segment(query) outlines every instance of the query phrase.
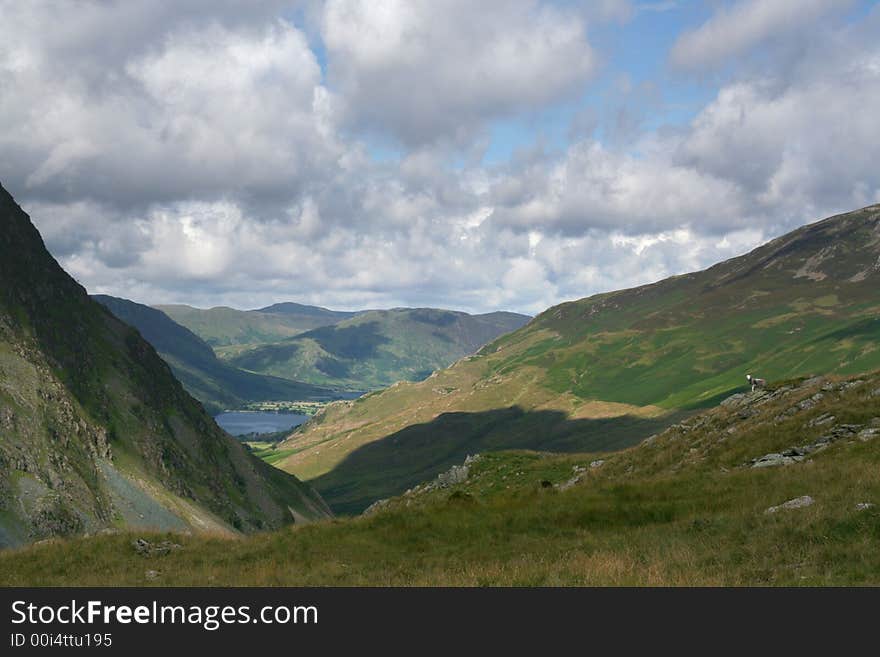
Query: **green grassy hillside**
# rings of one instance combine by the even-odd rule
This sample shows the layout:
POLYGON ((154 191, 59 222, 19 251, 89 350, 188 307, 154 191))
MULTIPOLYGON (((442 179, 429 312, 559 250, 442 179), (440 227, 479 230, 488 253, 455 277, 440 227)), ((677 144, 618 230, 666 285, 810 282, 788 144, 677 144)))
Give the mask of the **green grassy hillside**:
POLYGON ((179 325, 159 310, 127 300, 103 295, 94 295, 94 299, 109 309, 116 317, 137 329, 148 342, 153 345, 188 391, 201 402, 213 415, 225 409, 239 408, 248 402, 271 400, 325 400, 333 398, 334 391, 277 377, 265 376, 242 371, 219 360, 209 345, 185 327, 179 325))
POLYGON ((564 448, 568 450, 611 449, 631 445, 648 434, 635 418, 651 418, 659 424, 675 422, 679 415, 714 403, 744 386, 746 373, 775 380, 815 372, 855 373, 880 368, 880 206, 874 206, 802 227, 747 254, 702 271, 627 290, 598 295, 550 308, 521 329, 490 343, 478 353, 420 383, 398 385, 351 403, 337 403, 292 434, 279 448, 292 451, 277 465, 314 482, 328 494, 328 502, 353 511, 376 495, 400 493, 413 478, 446 468, 470 440, 480 444, 486 431, 486 418, 492 418, 490 436, 494 447, 564 448), (567 420, 606 419, 602 424, 581 423, 575 432, 570 423, 554 420, 537 429, 536 412, 557 411, 567 420), (409 462, 381 473, 382 462, 396 463, 393 455, 411 440, 409 462), (613 443, 602 437, 610 424, 621 427, 613 443), (499 416, 499 409, 516 409, 499 416))
POLYGON ((400 308, 390 310, 368 311, 334 325, 312 330, 285 341, 248 350, 230 358, 229 363, 246 370, 322 385, 343 387, 354 390, 370 390, 383 387, 398 381, 422 380, 433 372, 474 351, 504 333, 517 329, 528 321, 528 316, 501 312, 474 316, 461 312, 423 308, 419 309, 400 308))
POLYGON ((134 330, 88 297, 84 289, 66 274, 46 250, 38 231, 4 188, 0 187, 0 546, 15 545, 54 536, 128 527, 230 533, 278 527, 287 523, 327 516, 328 509, 310 487, 254 458, 241 444, 226 435, 186 392, 154 349, 134 330))
POLYGON ((192 331, 215 349, 239 345, 255 345, 279 341, 318 327, 331 325, 352 317, 357 313, 333 311, 322 308, 291 303, 281 303, 261 309, 244 311, 225 307, 201 309, 185 305, 160 305, 156 307, 176 322, 192 331))
POLYGON ((629 585, 880 585, 880 375, 876 373, 849 380, 832 377, 776 383, 769 390, 736 397, 627 450, 611 454, 488 453, 355 519, 331 520, 236 541, 170 536, 183 547, 164 556, 144 557, 135 551, 130 533, 57 542, 0 554, 0 585, 462 585, 466 586, 629 585), (801 454, 784 465, 753 467, 767 454, 801 454))

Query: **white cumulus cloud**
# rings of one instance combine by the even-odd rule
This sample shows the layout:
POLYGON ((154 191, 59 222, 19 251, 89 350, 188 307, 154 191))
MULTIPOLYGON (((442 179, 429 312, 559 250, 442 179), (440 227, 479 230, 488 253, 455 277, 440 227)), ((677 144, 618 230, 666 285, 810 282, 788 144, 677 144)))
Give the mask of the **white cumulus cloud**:
POLYGON ((706 22, 696 29, 685 33, 678 38, 671 52, 671 61, 680 68, 703 69, 712 67, 768 41, 783 38, 814 24, 818 18, 834 10, 849 7, 853 0, 740 0, 728 8, 722 7, 706 22))
POLYGON ((462 140, 473 137, 473 130, 492 118, 518 113, 580 92, 596 67, 596 55, 587 41, 585 19, 579 12, 532 0, 487 0, 477 3, 466 0, 329 0, 325 5, 320 31, 328 54, 331 85, 346 99, 347 119, 353 124, 389 134, 409 145, 420 145, 440 139, 462 140))

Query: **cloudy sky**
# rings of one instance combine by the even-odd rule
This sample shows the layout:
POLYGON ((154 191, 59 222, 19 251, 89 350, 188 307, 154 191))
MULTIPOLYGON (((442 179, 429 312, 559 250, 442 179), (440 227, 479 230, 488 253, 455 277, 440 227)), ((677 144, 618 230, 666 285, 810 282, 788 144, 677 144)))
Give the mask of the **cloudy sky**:
POLYGON ((519 0, 87 1, 0 0, 0 180, 32 216, 53 254, 87 289, 151 303, 175 302, 252 308, 287 299, 342 309, 423 305, 478 311, 501 309, 537 312, 552 304, 704 267, 812 220, 880 201, 880 7, 858 0, 519 0))

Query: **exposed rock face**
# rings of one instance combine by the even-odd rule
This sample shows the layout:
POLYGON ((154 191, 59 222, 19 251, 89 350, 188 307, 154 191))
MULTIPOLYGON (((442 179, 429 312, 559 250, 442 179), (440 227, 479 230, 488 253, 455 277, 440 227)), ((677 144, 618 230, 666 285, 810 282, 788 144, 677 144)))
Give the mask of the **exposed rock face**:
POLYGON ((438 475, 434 481, 417 487, 422 491, 428 491, 440 488, 446 488, 466 482, 470 473, 470 467, 480 459, 479 455, 468 455, 462 465, 454 465, 447 471, 438 475))
POLYGON ((139 555, 147 557, 160 556, 164 556, 178 550, 182 549, 182 546, 169 540, 153 543, 142 538, 137 538, 132 543, 135 550, 139 555))
POLYGON ((771 467, 789 465, 802 461, 804 456, 795 452, 795 450, 791 450, 792 453, 787 454, 779 453, 771 453, 757 459, 752 464, 753 468, 771 467))
POLYGON ((438 475, 435 481, 435 487, 444 488, 458 484, 463 483, 467 480, 469 473, 469 468, 466 464, 459 466, 453 466, 447 471, 438 475))
POLYGON ((832 422, 836 419, 834 415, 828 414, 823 414, 818 417, 807 423, 807 427, 813 428, 811 427, 822 426, 828 424, 832 422))
POLYGON ((367 516, 374 514, 387 507, 390 503, 390 499, 385 498, 376 501, 368 507, 363 511, 362 515, 367 516))
MULTIPOLYGON (((839 440, 856 437, 862 441, 866 441, 880 434, 880 429, 872 428, 863 429, 863 425, 851 424, 840 424, 832 427, 829 432, 811 443, 800 447, 792 447, 780 453, 773 453, 767 454, 750 462, 751 466, 755 468, 789 465, 803 461, 808 454, 819 450, 839 440)), ((826 425, 834 420, 834 416, 826 414, 810 422, 806 425, 811 428, 826 425)))
POLYGON ((583 466, 573 466, 573 476, 564 482, 557 484, 556 488, 561 491, 565 491, 583 481, 587 471, 583 466))
MULTIPOLYGON (((417 485, 403 493, 404 498, 416 496, 436 490, 449 488, 466 482, 470 474, 471 466, 480 459, 480 454, 468 455, 462 465, 454 465, 448 470, 438 475, 433 481, 417 485)), ((368 506, 361 515, 371 515, 389 506, 391 499, 381 499, 368 506)))
POLYGON ((814 504, 814 499, 808 495, 807 495, 789 500, 779 505, 770 507, 764 512, 767 514, 774 514, 780 511, 787 510, 793 510, 807 507, 814 504))

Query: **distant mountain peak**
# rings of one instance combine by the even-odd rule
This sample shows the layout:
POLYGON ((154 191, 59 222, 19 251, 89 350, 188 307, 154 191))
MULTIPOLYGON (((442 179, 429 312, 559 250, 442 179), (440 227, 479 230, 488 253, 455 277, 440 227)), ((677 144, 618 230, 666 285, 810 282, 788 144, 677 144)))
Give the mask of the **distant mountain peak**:
POLYGON ((255 312, 274 314, 293 314, 318 317, 330 315, 340 317, 351 317, 357 314, 357 312, 335 311, 322 307, 302 304, 294 302, 279 302, 263 308, 256 309, 255 312))

